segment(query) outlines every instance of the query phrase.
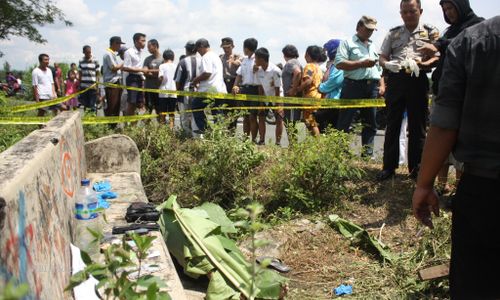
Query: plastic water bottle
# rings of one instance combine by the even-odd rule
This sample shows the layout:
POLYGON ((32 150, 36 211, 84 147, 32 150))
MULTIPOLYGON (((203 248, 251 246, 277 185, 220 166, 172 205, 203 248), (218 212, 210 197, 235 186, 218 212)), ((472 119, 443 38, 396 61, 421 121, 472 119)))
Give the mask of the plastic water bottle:
POLYGON ((97 232, 102 232, 102 227, 100 219, 101 218, 97 210, 98 208, 98 202, 97 195, 90 186, 90 179, 83 179, 81 182, 81 186, 78 191, 76 198, 75 206, 76 228, 76 240, 75 245, 92 256, 99 253, 99 244, 93 241, 96 239, 88 229, 97 232))

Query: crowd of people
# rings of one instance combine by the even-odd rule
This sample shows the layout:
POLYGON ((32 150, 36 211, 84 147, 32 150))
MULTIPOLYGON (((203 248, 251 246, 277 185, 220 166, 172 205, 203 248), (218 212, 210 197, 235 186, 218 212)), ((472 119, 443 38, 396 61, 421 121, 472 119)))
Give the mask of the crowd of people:
MULTIPOLYGON (((453 205, 453 243, 450 279, 452 296, 457 299, 470 294, 469 285, 478 273, 486 284, 481 293, 487 297, 500 297, 493 266, 499 267, 499 259, 493 256, 500 248, 497 236, 491 243, 486 242, 476 223, 485 224, 498 234, 498 224, 480 219, 480 212, 471 217, 466 210, 477 211, 473 209, 474 194, 481 199, 481 206, 492 214, 487 197, 498 198, 494 190, 500 179, 500 148, 498 118, 498 78, 499 52, 498 46, 499 18, 486 21, 474 14, 468 0, 443 0, 439 2, 449 27, 441 37, 437 27, 421 22, 422 11, 420 0, 401 0, 399 9, 403 23, 387 32, 380 48, 372 42, 371 37, 377 29, 377 19, 363 15, 354 27, 354 34, 346 40, 332 39, 321 46, 310 45, 304 53, 306 64, 300 65, 297 47, 287 44, 282 50, 285 63, 282 67, 271 63, 269 51, 251 37, 243 41, 243 55, 234 53, 234 41, 229 36, 221 39, 223 54, 217 55, 205 38, 185 43, 185 52, 176 65, 174 52, 168 49, 162 52, 156 39, 147 40, 144 33, 133 34, 133 45, 127 49, 119 36, 112 36, 101 67, 90 46, 83 46, 84 57, 68 73, 64 86, 66 95, 88 89, 77 98, 64 103, 71 108, 80 105, 94 111, 102 98, 106 101, 105 116, 135 115, 138 108, 159 114, 159 122, 174 128, 174 112, 180 111, 180 126, 187 134, 202 135, 207 128, 206 99, 134 89, 125 90, 118 86, 106 85, 103 93, 98 88, 86 89, 100 81, 135 88, 274 96, 337 99, 385 98, 387 116, 382 169, 376 179, 383 181, 393 177, 400 163, 400 137, 408 132, 408 175, 418 182, 413 201, 416 218, 431 227, 430 211, 438 212, 437 200, 432 186, 438 173, 447 176, 447 168, 453 161, 456 169, 466 177, 460 184, 457 196, 462 203, 453 205), (437 97, 429 110, 429 73, 434 70, 432 92, 437 97), (430 136, 424 151, 429 111, 432 111, 430 136), (480 195, 472 191, 475 185, 486 191, 480 195), (478 255, 489 258, 481 263, 473 258, 478 255), (325 72, 319 67, 328 60, 325 72), (472 245, 468 238, 473 236, 476 244, 472 245), (483 95, 484 102, 473 100, 483 95), (452 150, 456 154, 445 159, 452 150), (455 209, 460 216, 455 218, 455 209)), ((294 139, 295 122, 303 121, 311 134, 317 136, 329 126, 345 132, 351 131, 354 116, 358 110, 361 121, 362 157, 371 158, 377 126, 375 108, 347 109, 288 109, 292 104, 274 102, 272 106, 276 120, 275 141, 279 146, 286 125, 290 141, 294 139)), ((243 115, 243 133, 258 145, 265 144, 267 110, 263 102, 214 99, 214 121, 226 118, 231 129, 235 129, 237 116, 219 108, 223 106, 245 108, 243 115)), ((32 72, 36 102, 55 98, 63 83, 55 80, 61 75, 51 73, 48 54, 40 54, 40 66, 32 72)))

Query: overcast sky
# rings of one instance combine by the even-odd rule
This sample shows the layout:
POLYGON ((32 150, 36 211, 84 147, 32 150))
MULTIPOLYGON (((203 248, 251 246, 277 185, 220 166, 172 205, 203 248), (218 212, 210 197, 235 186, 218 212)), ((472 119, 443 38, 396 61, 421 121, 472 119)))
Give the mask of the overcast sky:
MULTIPOLYGON (((362 15, 369 15, 377 18, 379 30, 374 33, 372 40, 379 46, 390 28, 402 24, 399 14, 399 0, 255 0, 251 1, 231 0, 57 0, 58 7, 62 9, 68 19, 75 24, 71 28, 59 23, 41 28, 41 32, 48 42, 42 45, 33 43, 25 39, 14 37, 10 40, 0 41, 0 49, 5 55, 0 60, 1 65, 7 60, 15 69, 25 69, 29 66, 35 64, 39 53, 49 53, 52 62, 76 62, 80 59, 83 45, 88 44, 93 48, 94 54, 101 62, 105 49, 109 46, 109 38, 114 35, 120 35, 128 46, 132 46, 132 34, 140 31, 147 35, 147 39, 154 38, 158 40, 162 51, 168 48, 173 49, 177 57, 184 53, 183 46, 187 40, 195 40, 201 37, 207 38, 215 52, 223 53, 219 47, 221 37, 231 36, 235 41, 237 53, 241 53, 243 40, 249 37, 255 37, 259 42, 259 47, 267 47, 271 54, 271 61, 275 63, 282 62, 281 50, 285 44, 296 44, 302 58, 307 45, 322 45, 331 38, 344 39, 354 34, 356 23, 362 15)), ((422 17, 424 22, 436 25, 442 32, 446 27, 438 0, 422 0, 424 12, 422 17)), ((478 15, 488 18, 500 14, 500 0, 470 0, 472 7, 478 15)))

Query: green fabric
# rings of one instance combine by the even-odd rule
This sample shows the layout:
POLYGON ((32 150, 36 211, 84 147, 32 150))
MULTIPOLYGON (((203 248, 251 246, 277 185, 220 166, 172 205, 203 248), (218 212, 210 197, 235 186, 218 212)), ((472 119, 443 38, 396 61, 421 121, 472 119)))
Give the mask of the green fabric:
POLYGON ((332 223, 337 229, 341 234, 348 238, 355 243, 357 243, 378 255, 384 260, 390 263, 393 263, 395 259, 394 255, 387 250, 386 249, 387 247, 369 235, 369 233, 361 227, 347 220, 341 218, 337 215, 330 215, 329 218, 332 223))

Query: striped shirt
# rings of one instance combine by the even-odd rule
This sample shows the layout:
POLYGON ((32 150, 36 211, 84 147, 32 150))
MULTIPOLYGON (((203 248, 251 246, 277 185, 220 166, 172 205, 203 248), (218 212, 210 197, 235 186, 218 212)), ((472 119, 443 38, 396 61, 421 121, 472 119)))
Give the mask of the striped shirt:
POLYGON ((84 57, 83 59, 79 61, 79 69, 81 73, 80 84, 80 89, 84 89, 90 86, 95 83, 96 83, 97 79, 97 73, 100 67, 100 66, 97 60, 92 59, 88 60, 84 57))

